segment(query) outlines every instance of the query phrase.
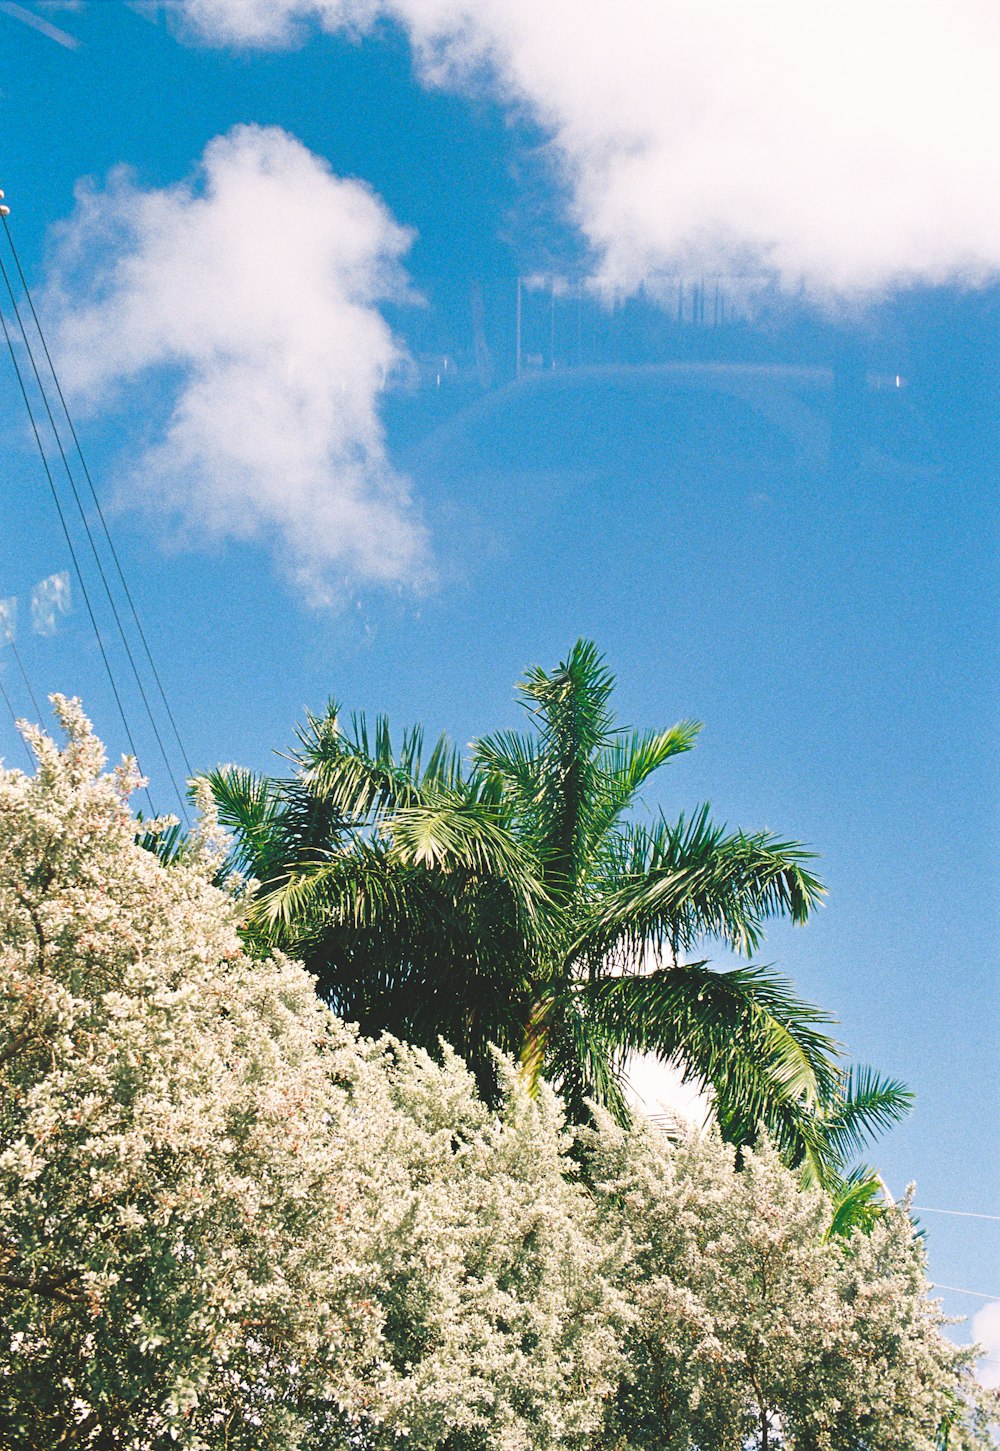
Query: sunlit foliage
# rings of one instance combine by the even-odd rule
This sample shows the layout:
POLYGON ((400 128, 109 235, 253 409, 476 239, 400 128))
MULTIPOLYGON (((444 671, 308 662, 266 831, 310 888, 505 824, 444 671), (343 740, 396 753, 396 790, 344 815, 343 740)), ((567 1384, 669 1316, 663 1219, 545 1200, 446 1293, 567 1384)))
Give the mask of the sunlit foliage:
POLYGON ((649 1130, 622 1131, 607 1117, 577 1140, 566 1131, 559 1102, 543 1081, 533 1096, 522 1071, 500 1060, 501 1100, 487 1107, 463 1064, 447 1050, 440 1061, 391 1039, 363 1041, 320 1001, 306 972, 281 956, 250 962, 237 939, 240 899, 211 885, 225 845, 211 816, 169 867, 135 841, 130 767, 102 776, 102 750, 75 702, 56 701, 68 746, 31 733, 38 773, 0 772, 0 1447, 135 1451, 390 1451, 526 1451, 530 1448, 709 1448, 780 1440, 800 1451, 927 1451, 950 1418, 953 1449, 964 1437, 965 1358, 940 1338, 925 1292, 919 1246, 904 1213, 882 1217, 869 1234, 830 1235, 831 1201, 819 1190, 805 1194, 769 1147, 747 1156, 742 1172, 718 1138, 673 1145, 649 1130))

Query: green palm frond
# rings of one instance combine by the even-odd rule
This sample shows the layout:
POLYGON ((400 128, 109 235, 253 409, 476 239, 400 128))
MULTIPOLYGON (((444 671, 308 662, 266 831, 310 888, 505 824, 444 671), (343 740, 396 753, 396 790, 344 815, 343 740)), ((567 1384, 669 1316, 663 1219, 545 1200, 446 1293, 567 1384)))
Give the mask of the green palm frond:
POLYGON ((298 730, 299 746, 292 758, 298 768, 297 783, 313 797, 325 802, 327 809, 357 829, 369 828, 397 809, 420 802, 423 789, 459 789, 462 781, 462 757, 444 735, 439 738, 423 764, 424 735, 421 726, 404 730, 398 751, 394 750, 389 724, 384 716, 377 717, 372 730, 363 714, 352 715, 350 732, 342 730, 338 708, 331 702, 325 716, 308 716, 306 726, 298 730))
POLYGON ((786 1062, 786 1085, 797 1094, 819 1089, 831 1090, 840 1078, 830 1038, 822 1029, 835 1022, 829 1014, 800 998, 790 983, 768 966, 747 966, 716 972, 706 960, 659 968, 649 973, 607 976, 595 982, 580 982, 575 989, 597 1015, 614 1024, 630 1050, 671 1057, 682 1045, 676 1041, 678 1035, 695 1030, 697 1018, 721 1041, 740 1030, 753 1031, 758 1023, 775 1033, 775 1060, 786 1062))
POLYGON ((713 823, 705 806, 688 821, 682 816, 675 825, 661 820, 653 830, 637 827, 625 828, 606 875, 606 885, 588 935, 611 944, 623 939, 636 948, 648 941, 688 950, 701 938, 714 937, 739 952, 752 953, 760 944, 764 919, 785 914, 795 922, 804 922, 825 893, 820 881, 804 866, 814 856, 798 843, 781 840, 769 833, 731 833, 713 823))
POLYGON ((445 734, 441 734, 435 744, 420 777, 422 786, 438 786, 445 789, 454 790, 460 789, 463 781, 464 769, 461 753, 445 734))
POLYGON ((382 715, 377 716, 372 745, 367 720, 363 713, 354 713, 351 718, 351 732, 341 740, 341 749, 367 759, 372 766, 389 774, 399 782, 408 782, 414 786, 435 785, 457 790, 462 780, 462 755, 443 733, 435 743, 425 765, 423 761, 425 733, 420 725, 404 728, 398 752, 394 751, 388 718, 382 715))
POLYGON ((596 1103, 608 1110, 620 1124, 629 1123, 630 1111, 624 1093, 623 1057, 620 1042, 599 1020, 583 1011, 584 1005, 571 995, 560 1000, 557 1011, 557 1021, 552 1038, 553 1050, 546 1066, 547 1075, 565 1102, 570 1118, 577 1123, 587 1119, 589 1102, 596 1103))
POLYGON ((300 780, 311 796, 321 799, 347 822, 369 825, 395 810, 419 799, 419 785, 402 766, 352 747, 340 737, 329 743, 323 751, 302 755, 300 780))
POLYGON ((370 932, 377 929, 385 933, 400 933, 407 921, 420 922, 427 905, 428 886, 425 873, 401 870, 379 846, 360 842, 349 851, 333 852, 297 862, 295 869, 266 882, 251 908, 251 922, 258 928, 271 933, 276 944, 288 949, 306 944, 334 928, 370 932))
POLYGON ((205 778, 211 790, 218 810, 220 824, 232 834, 231 866, 242 873, 265 879, 284 857, 285 840, 278 829, 281 818, 282 798, 280 784, 271 778, 230 764, 206 773, 205 778))
POLYGON ((452 793, 438 792, 411 806, 395 811, 391 825, 392 855, 399 863, 441 873, 458 873, 482 880, 490 880, 505 883, 512 900, 531 922, 540 922, 547 900, 545 887, 537 872, 534 858, 525 852, 494 807, 470 796, 456 798, 452 793))
POLYGON ((543 865, 547 887, 554 897, 567 900, 586 871, 594 814, 602 798, 598 754, 615 740, 614 718, 609 702, 615 681, 593 643, 580 640, 566 659, 550 673, 537 668, 529 671, 518 692, 537 730, 536 752, 538 768, 536 800, 528 815, 538 859, 543 865))
POLYGON ((876 1223, 886 1212, 881 1180, 867 1165, 856 1166, 842 1181, 832 1187, 832 1216, 826 1234, 828 1240, 838 1237, 847 1238, 857 1228, 868 1234, 876 1223))
POLYGON ((581 639, 575 644, 567 658, 550 673, 533 666, 519 686, 518 694, 538 727, 543 746, 553 747, 558 755, 570 750, 580 756, 588 756, 609 741, 614 729, 614 718, 608 704, 615 685, 615 678, 605 665, 603 656, 592 642, 581 639))
POLYGON ((496 776, 514 799, 515 807, 523 815, 536 811, 543 805, 543 779, 537 744, 532 738, 514 731, 502 731, 473 742, 472 751, 473 763, 477 770, 487 776, 496 776))
POLYGON ((841 1078, 836 1045, 823 1030, 831 1021, 830 1016, 799 998, 789 983, 769 968, 757 966, 716 973, 703 961, 641 974, 623 974, 579 984, 577 990, 592 1015, 614 1033, 619 1045, 633 1052, 652 1052, 679 1065, 687 1078, 712 1087, 718 1117, 725 1133, 736 1142, 752 1141, 761 1124, 784 1152, 798 1160, 810 1154, 829 1159, 816 1109, 836 1090, 841 1078))
POLYGON ((870 1067, 855 1065, 848 1070, 836 1096, 827 1106, 824 1125, 825 1133, 841 1157, 845 1159, 862 1150, 871 1139, 890 1128, 907 1116, 913 1107, 914 1095, 901 1081, 883 1077, 870 1067))
MULTIPOLYGON (((183 860, 188 848, 188 836, 186 830, 178 821, 161 831, 145 830, 137 830, 135 838, 136 845, 151 853, 158 858, 162 865, 169 866, 183 860)), ((141 812, 137 818, 137 825, 141 828, 144 824, 141 812)))
POLYGON ((602 784, 603 808, 595 814, 595 824, 601 833, 609 831, 623 811, 635 802, 636 796, 650 776, 675 756, 692 750, 702 727, 698 721, 685 720, 664 731, 622 733, 599 753, 597 762, 602 784))

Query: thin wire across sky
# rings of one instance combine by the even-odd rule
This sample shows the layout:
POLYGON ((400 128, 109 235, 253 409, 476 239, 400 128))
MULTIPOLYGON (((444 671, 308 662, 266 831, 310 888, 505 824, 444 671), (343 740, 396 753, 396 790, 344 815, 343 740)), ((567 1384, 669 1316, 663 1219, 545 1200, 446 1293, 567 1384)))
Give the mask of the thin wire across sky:
MULTIPOLYGON (((126 690, 114 658, 115 651, 103 632, 70 520, 83 531, 125 660, 153 735, 182 815, 190 825, 186 796, 164 738, 171 734, 188 777, 194 773, 106 520, 13 239, 5 208, 1 209, 0 222, 21 291, 20 305, 10 269, 0 254, 0 274, 30 373, 24 369, 4 307, 0 305, 0 324, 56 512, 131 753, 141 763, 130 712, 126 707, 126 690), (65 504, 56 483, 43 434, 58 453, 72 499, 65 504), (84 486, 95 511, 96 527, 92 527, 83 499, 84 486), (98 541, 112 562, 107 568, 98 541), (63 437, 62 428, 68 430, 70 449, 63 437), (130 629, 137 643, 134 649, 129 637, 130 629), (161 731, 160 712, 167 722, 161 731), (82 472, 83 486, 76 474, 82 472)), ((38 704, 21 655, 16 653, 17 662, 36 711, 38 704)), ((7 641, 13 646, 13 631, 7 626, 7 641)), ((147 787, 148 807, 157 814, 147 787)), ((3 697, 14 715, 7 691, 3 697)))

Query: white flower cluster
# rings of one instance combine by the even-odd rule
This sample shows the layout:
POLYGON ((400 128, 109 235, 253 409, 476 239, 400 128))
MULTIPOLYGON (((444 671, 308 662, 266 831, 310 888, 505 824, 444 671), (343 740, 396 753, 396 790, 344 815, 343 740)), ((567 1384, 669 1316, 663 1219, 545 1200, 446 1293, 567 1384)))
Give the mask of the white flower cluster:
POLYGON ((604 1123, 573 1145, 550 1092, 532 1100, 511 1068, 503 1111, 493 1115, 478 1099, 464 1066, 446 1051, 440 1065, 399 1043, 361 1041, 319 1002, 308 974, 284 958, 248 959, 238 937, 240 902, 210 885, 219 846, 210 821, 201 847, 168 868, 135 843, 129 768, 103 776, 103 751, 76 702, 55 700, 68 747, 32 733, 38 773, 0 772, 0 1451, 47 1447, 206 1451, 371 1451, 396 1446, 454 1451, 563 1447, 703 1447, 767 1442, 814 1451, 866 1446, 930 1451, 942 1421, 956 1420, 949 1447, 959 1447, 966 1374, 963 1357, 942 1339, 927 1301, 919 1251, 903 1214, 844 1244, 827 1241, 828 1202, 805 1194, 766 1149, 736 1172, 730 1152, 716 1142, 676 1146, 604 1123))
POLYGON ((858 1228, 848 1239, 830 1235, 831 1204, 821 1190, 803 1190, 769 1145, 743 1152, 737 1169, 734 1152, 717 1140, 687 1140, 667 1149, 643 1131, 622 1132, 608 1119, 586 1136, 590 1184, 604 1220, 602 1234, 628 1233, 625 1291, 633 1316, 625 1352, 626 1369, 603 1423, 607 1447, 786 1448, 792 1451, 931 1451, 992 1445, 986 1430, 990 1401, 971 1380, 968 1352, 941 1336, 942 1316, 927 1296, 923 1247, 903 1206, 880 1217, 868 1235, 858 1228))

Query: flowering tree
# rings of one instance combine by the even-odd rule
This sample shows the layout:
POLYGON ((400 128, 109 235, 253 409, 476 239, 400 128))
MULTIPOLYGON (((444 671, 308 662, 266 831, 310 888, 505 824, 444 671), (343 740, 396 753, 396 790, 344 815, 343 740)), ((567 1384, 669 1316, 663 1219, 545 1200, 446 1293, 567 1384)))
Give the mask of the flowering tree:
POLYGON ((926 1297, 923 1247, 904 1208, 892 1209, 847 1237, 831 1232, 831 1200, 820 1190, 804 1190, 769 1144, 744 1153, 737 1172, 733 1149, 714 1137, 669 1146, 646 1131, 621 1129, 604 1117, 597 1132, 587 1135, 592 1188, 606 1218, 604 1235, 628 1234, 626 1292, 634 1314, 626 1349, 626 1370, 609 1408, 602 1444, 623 1451, 633 1448, 752 1448, 756 1451, 919 1451, 993 1445, 982 1421, 988 1410, 971 1377, 969 1352, 941 1336, 942 1315, 926 1297))
POLYGON ((457 1059, 440 1066, 398 1044, 363 1044, 320 1003, 304 970, 280 958, 250 963, 239 950, 235 902, 209 885, 219 849, 209 822, 188 857, 169 870, 136 844, 126 801, 137 781, 128 767, 102 778, 102 750, 75 702, 56 701, 69 748, 30 732, 39 771, 0 774, 0 1443, 10 1447, 277 1447, 393 1444, 469 1446, 510 1446, 569 1444, 594 1426, 617 1354, 614 1294, 593 1241, 587 1206, 564 1173, 566 1148, 554 1099, 532 1100, 513 1083, 500 1116, 486 1113, 457 1059))
POLYGON ((281 956, 250 962, 238 945, 239 901, 210 884, 225 848, 210 814, 191 845, 169 869, 137 843, 127 800, 137 781, 128 765, 105 777, 102 751, 77 703, 55 700, 68 746, 29 731, 38 773, 0 772, 0 1450, 217 1451, 511 1451, 660 1446, 701 1449, 783 1440, 801 1451, 922 1451, 962 1405, 964 1358, 939 1338, 907 1220, 898 1215, 865 1237, 831 1240, 829 1199, 806 1193, 766 1147, 736 1173, 730 1152, 714 1140, 677 1146, 603 1121, 571 1150, 559 1103, 543 1083, 533 1097, 518 1070, 502 1060, 500 1105, 487 1108, 462 1062, 446 1051, 441 1062, 391 1039, 363 1041, 320 1003, 308 974, 281 956))

